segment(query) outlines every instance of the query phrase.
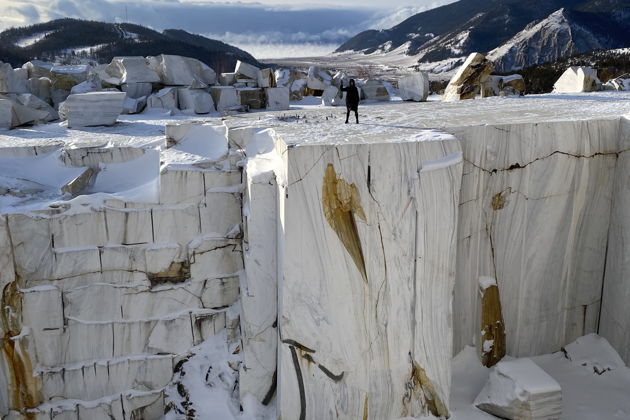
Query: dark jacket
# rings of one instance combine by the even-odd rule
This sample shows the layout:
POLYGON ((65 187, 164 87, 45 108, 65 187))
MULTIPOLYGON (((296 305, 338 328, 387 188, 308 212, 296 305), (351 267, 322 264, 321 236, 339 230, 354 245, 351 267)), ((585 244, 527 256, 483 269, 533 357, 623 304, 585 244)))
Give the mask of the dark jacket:
POLYGON ((355 109, 357 108, 360 100, 358 88, 355 86, 351 86, 345 87, 341 86, 341 91, 347 93, 346 98, 346 106, 350 108, 355 109))

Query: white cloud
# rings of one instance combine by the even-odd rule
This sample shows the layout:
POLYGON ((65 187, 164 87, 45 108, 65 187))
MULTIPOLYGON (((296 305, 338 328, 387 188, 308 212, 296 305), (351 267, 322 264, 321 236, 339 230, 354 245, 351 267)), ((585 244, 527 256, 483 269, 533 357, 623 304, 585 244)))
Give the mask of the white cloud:
POLYGON ((246 50, 260 58, 279 57, 283 55, 294 56, 320 55, 329 53, 355 34, 367 29, 382 29, 391 27, 418 12, 447 3, 454 0, 389 0, 385 10, 382 1, 363 0, 358 8, 355 0, 320 0, 315 3, 297 0, 247 0, 222 2, 199 0, 137 0, 133 2, 121 0, 0 0, 0 12, 4 18, 0 22, 0 29, 15 26, 23 26, 65 17, 114 22, 130 21, 159 30, 175 28, 201 34, 230 43, 246 50), (378 6, 382 9, 369 9, 378 6), (322 9, 321 4, 328 5, 322 9))

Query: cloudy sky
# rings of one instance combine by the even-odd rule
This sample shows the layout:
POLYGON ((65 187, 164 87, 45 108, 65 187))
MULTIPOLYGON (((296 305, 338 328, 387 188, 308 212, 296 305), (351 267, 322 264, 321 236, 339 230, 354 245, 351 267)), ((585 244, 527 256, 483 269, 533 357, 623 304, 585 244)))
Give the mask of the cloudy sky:
POLYGON ((204 0, 0 0, 0 29, 16 26, 22 26, 64 17, 68 17, 115 22, 133 22, 159 30, 175 28, 223 40, 246 50, 259 58, 318 55, 329 53, 350 37, 363 30, 388 28, 416 13, 448 3, 455 0, 315 0, 315 2, 299 0, 246 0, 221 2, 204 0))

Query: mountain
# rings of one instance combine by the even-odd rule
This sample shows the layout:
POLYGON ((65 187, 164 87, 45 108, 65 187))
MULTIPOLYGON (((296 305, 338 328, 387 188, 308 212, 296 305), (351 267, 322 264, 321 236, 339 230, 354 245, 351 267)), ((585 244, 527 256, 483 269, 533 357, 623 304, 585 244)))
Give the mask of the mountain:
POLYGON ((225 43, 181 30, 169 29, 161 33, 140 25, 125 23, 119 24, 71 19, 60 19, 26 27, 8 29, 0 33, 0 59, 16 66, 33 59, 42 59, 53 60, 60 57, 70 60, 91 59, 102 63, 109 62, 116 56, 152 56, 162 54, 169 54, 193 57, 207 64, 218 72, 228 72, 233 70, 238 59, 254 65, 259 65, 256 59, 248 53, 225 43))
POLYGON ((365 31, 352 38, 338 48, 336 52, 386 53, 396 50, 407 55, 416 57, 418 63, 437 62, 465 56, 472 52, 495 52, 496 58, 504 57, 503 68, 517 68, 598 48, 618 48, 630 45, 630 3, 626 0, 539 0, 524 2, 520 0, 461 0, 444 6, 414 15, 390 29, 379 31, 365 31))

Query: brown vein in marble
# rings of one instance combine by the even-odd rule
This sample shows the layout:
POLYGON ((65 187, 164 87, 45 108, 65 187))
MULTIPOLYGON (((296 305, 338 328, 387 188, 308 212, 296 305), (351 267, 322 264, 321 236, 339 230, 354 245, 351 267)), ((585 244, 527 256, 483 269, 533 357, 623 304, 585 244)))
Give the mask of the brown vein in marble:
POLYGON ((482 362, 484 366, 489 367, 493 366, 499 362, 506 354, 506 339, 505 328, 498 286, 492 285, 483 291, 481 307, 482 318, 481 323, 481 330, 482 362), (484 350, 486 342, 493 342, 488 350, 484 350))
POLYGON ((360 273, 365 282, 367 282, 367 276, 364 257, 354 215, 366 222, 366 217, 361 205, 358 189, 355 184, 350 184, 344 180, 337 177, 333 164, 328 164, 325 174, 322 187, 322 203, 324 214, 330 226, 335 232, 352 258, 360 273))

